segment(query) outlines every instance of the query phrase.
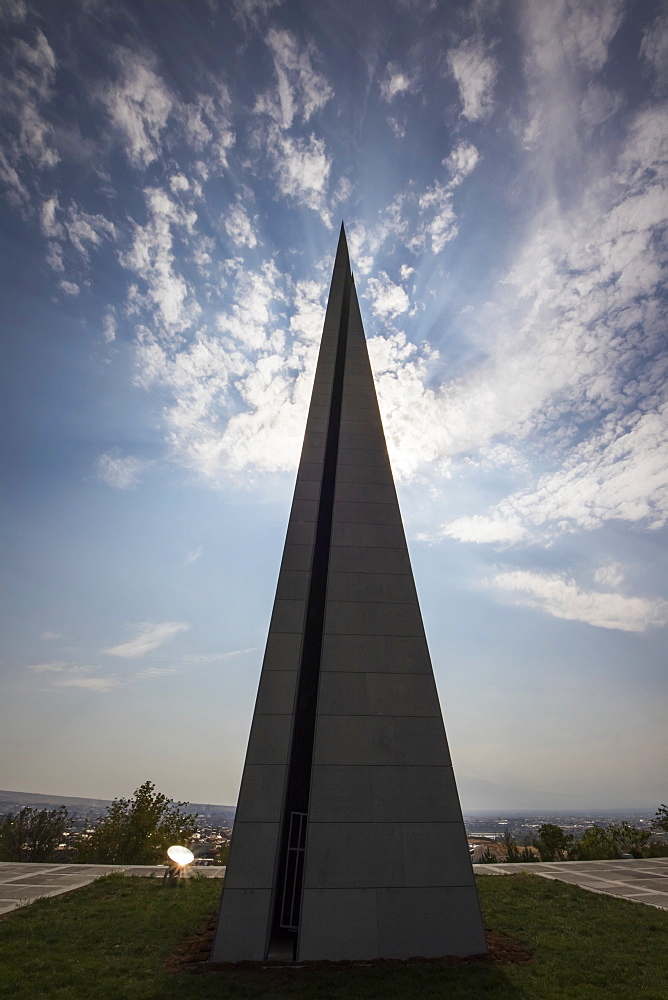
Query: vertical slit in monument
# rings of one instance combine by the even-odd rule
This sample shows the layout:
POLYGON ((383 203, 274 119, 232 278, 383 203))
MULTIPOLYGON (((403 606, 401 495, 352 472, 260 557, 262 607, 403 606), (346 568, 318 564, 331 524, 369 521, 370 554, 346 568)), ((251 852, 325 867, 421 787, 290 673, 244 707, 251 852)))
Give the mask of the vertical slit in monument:
POLYGON ((305 842, 323 636, 336 474, 340 427, 352 276, 346 260, 346 275, 344 283, 323 467, 309 589, 307 601, 284 810, 282 825, 271 936, 274 942, 291 937, 295 948, 299 923, 305 855, 305 842))

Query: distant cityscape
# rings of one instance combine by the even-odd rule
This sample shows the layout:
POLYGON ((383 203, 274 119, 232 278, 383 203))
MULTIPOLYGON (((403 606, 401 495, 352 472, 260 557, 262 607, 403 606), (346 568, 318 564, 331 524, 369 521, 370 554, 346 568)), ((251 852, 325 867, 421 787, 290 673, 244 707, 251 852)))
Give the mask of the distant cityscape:
MULTIPOLYGON (((626 822, 640 829, 651 829, 656 809, 630 809, 620 808, 616 810, 577 810, 565 812, 531 811, 473 811, 464 813, 465 827, 470 845, 488 845, 493 854, 498 853, 505 836, 509 834, 519 843, 531 842, 543 824, 553 824, 578 839, 588 828, 626 822)), ((86 830, 106 812, 111 800, 80 798, 0 790, 0 816, 15 813, 27 806, 37 809, 54 809, 64 805, 72 818, 72 835, 76 835, 86 830)), ((236 807, 209 803, 189 803, 184 811, 197 815, 197 832, 191 845, 197 860, 215 862, 230 843, 236 807)))

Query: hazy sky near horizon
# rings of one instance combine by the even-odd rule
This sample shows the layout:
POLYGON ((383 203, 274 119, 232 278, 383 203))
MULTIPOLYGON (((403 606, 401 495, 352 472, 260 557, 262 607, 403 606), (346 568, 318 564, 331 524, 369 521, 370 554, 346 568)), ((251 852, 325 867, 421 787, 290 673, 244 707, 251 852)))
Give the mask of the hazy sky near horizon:
POLYGON ((204 0, 145 2, 1 0, 0 152, 3 346, 1 443, 3 515, 0 788, 108 798, 128 794, 148 777, 173 798, 228 803, 236 799, 297 464, 340 220, 344 218, 385 428, 464 808, 485 808, 484 789, 497 786, 507 807, 532 807, 544 792, 565 806, 652 806, 668 798, 666 642, 668 481, 665 260, 668 93, 668 4, 625 0, 495 0, 447 3, 436 0, 204 0))

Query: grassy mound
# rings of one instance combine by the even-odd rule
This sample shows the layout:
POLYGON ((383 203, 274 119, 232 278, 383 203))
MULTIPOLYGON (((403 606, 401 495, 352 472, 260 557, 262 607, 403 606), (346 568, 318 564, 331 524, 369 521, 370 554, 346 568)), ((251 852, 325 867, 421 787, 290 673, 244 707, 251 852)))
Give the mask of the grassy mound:
POLYGON ((181 955, 197 955, 197 929, 201 928, 204 947, 207 925, 217 905, 221 883, 204 879, 185 881, 178 888, 165 886, 158 880, 113 875, 68 895, 42 900, 0 920, 0 996, 18 1000, 187 1000, 239 1000, 275 997, 305 1000, 445 1000, 482 1000, 664 1000, 668 995, 668 913, 622 900, 589 893, 574 886, 527 875, 478 879, 486 926, 492 931, 492 958, 485 961, 373 965, 368 967, 227 971, 195 975, 178 962, 181 955))

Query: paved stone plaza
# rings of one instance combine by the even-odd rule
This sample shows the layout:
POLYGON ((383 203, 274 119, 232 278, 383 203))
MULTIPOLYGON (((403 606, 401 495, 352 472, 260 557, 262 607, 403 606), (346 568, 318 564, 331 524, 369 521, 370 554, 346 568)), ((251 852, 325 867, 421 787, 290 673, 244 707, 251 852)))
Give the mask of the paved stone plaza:
MULTIPOLYGON (((472 865, 476 875, 494 876, 516 874, 523 871, 546 878, 574 883, 582 888, 631 900, 668 910, 668 858, 656 859, 579 862, 472 865)), ((162 878, 166 870, 165 866, 98 865, 14 863, 0 863, 0 915, 8 913, 41 897, 58 895, 87 885, 96 879, 113 872, 122 872, 129 875, 162 878)), ((209 878, 223 878, 226 868, 214 867, 196 867, 197 873, 209 878)))
MULTIPOLYGON (((0 915, 8 913, 41 897, 53 896, 74 890, 89 884, 96 879, 113 872, 121 872, 130 875, 162 878, 167 870, 166 866, 48 864, 0 862, 0 915)), ((223 878, 226 867, 218 866, 196 868, 197 873, 210 878, 223 878)))
POLYGON ((528 863, 473 865, 476 875, 510 875, 524 871, 547 878, 573 883, 587 890, 619 897, 668 910, 668 858, 652 858, 654 859, 577 862, 528 863))

